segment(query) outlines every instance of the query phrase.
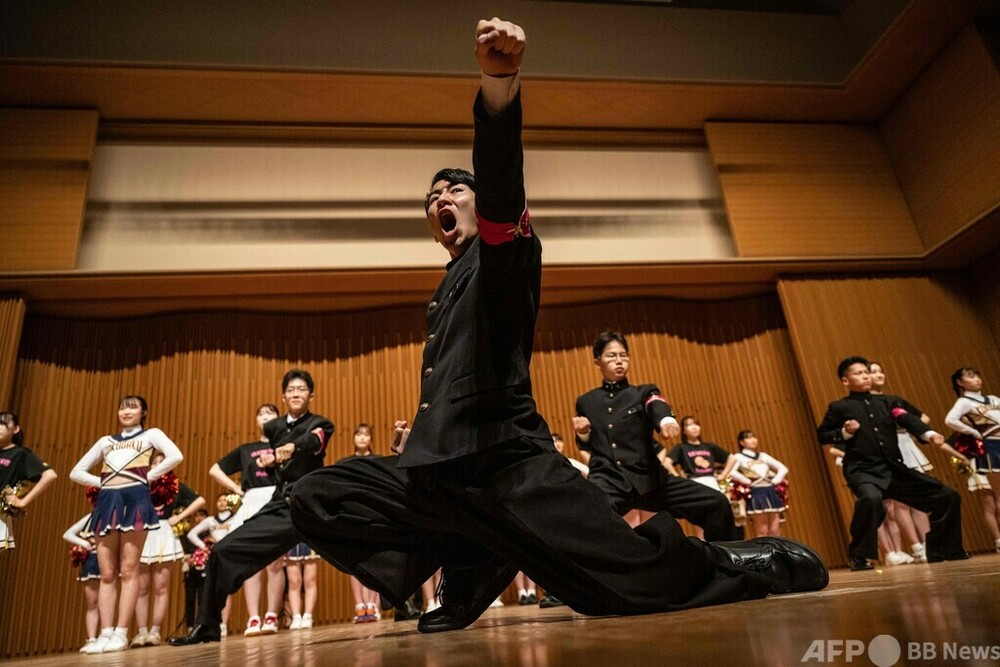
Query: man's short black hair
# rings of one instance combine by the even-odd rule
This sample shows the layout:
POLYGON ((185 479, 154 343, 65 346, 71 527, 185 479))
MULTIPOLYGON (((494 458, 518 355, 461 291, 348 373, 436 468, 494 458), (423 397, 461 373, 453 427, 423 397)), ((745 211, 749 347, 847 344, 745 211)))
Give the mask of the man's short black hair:
POLYGON ((844 378, 849 368, 853 365, 859 363, 869 368, 869 362, 866 358, 859 356, 851 356, 844 359, 839 363, 837 371, 838 373, 838 378, 844 378))
POLYGON ((593 345, 593 358, 596 359, 600 358, 605 348, 612 342, 619 342, 628 354, 629 348, 625 337, 622 333, 615 331, 604 331, 599 334, 593 345))
POLYGON ((314 392, 314 382, 312 376, 307 371, 293 368, 284 375, 282 382, 282 392, 284 392, 291 381, 298 379, 304 380, 311 394, 314 392))
MULTIPOLYGON (((473 174, 466 170, 458 168, 445 168, 437 172, 431 180, 430 189, 438 182, 443 180, 452 185, 459 184, 465 185, 475 192, 475 178, 473 174)), ((425 197, 424 201, 425 215, 429 210, 432 192, 428 191, 425 197)))

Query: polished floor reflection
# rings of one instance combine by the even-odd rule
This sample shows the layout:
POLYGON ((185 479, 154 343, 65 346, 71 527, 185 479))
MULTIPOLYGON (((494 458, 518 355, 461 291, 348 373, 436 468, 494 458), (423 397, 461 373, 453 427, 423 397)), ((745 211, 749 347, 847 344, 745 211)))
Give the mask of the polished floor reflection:
POLYGON ((222 643, 183 648, 157 647, 89 657, 76 654, 11 661, 7 664, 62 667, 68 659, 77 664, 172 666, 214 664, 236 667, 262 665, 357 665, 362 667, 475 665, 520 665, 526 667, 672 665, 790 665, 794 664, 913 665, 997 665, 1000 653, 1000 555, 982 555, 965 562, 902 566, 860 573, 833 571, 829 588, 819 593, 773 597, 758 601, 674 613, 631 617, 583 617, 563 608, 512 607, 490 610, 468 630, 434 635, 420 635, 412 622, 328 626, 257 639, 231 638, 222 643))

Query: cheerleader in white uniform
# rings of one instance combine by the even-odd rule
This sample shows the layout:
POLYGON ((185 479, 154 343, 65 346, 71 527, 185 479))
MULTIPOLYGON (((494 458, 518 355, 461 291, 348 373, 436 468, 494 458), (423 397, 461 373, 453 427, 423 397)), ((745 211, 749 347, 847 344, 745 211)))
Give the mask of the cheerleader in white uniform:
POLYGON ((148 483, 176 467, 184 458, 177 447, 159 428, 146 429, 144 425, 148 408, 144 397, 131 395, 120 399, 118 417, 122 430, 120 434, 105 436, 98 440, 72 470, 70 478, 83 486, 99 486, 100 490, 88 528, 96 537, 101 579, 99 594, 99 614, 102 629, 97 642, 88 647, 87 653, 121 651, 128 647, 127 631, 134 611, 139 590, 139 562, 147 531, 159 529, 159 520, 152 504, 148 483), (149 462, 156 451, 164 453, 164 460, 154 467, 149 462), (102 464, 100 477, 88 471, 98 463, 102 464))
MULTIPOLYGON (((892 539, 896 544, 910 543, 913 557, 902 551, 901 547, 897 551, 886 556, 888 564, 895 565, 913 562, 923 563, 927 561, 925 548, 926 534, 931 530, 928 515, 897 500, 885 500, 889 530, 893 532, 892 539)), ((924 453, 905 429, 897 428, 897 443, 901 453, 903 462, 908 468, 925 473, 931 470, 933 466, 924 453)), ((887 380, 884 369, 878 361, 870 361, 871 393, 875 395, 884 395, 883 391, 887 380)), ((911 414, 918 417, 925 423, 929 423, 929 417, 916 407, 902 398, 897 396, 902 406, 911 414)))
POLYGON ((100 579, 100 573, 96 550, 92 535, 87 529, 91 516, 90 512, 64 532, 63 539, 75 546, 87 550, 88 554, 82 564, 76 580, 83 583, 86 609, 85 616, 85 622, 88 638, 80 652, 86 654, 88 647, 92 646, 97 643, 99 618, 98 607, 98 595, 100 579))
POLYGON ((730 473, 732 479, 750 488, 750 498, 747 504, 746 512, 750 519, 755 537, 780 536, 780 513, 787 509, 787 505, 778 493, 775 487, 787 478, 788 468, 783 463, 767 454, 758 450, 758 438, 752 430, 743 430, 738 435, 738 444, 741 449, 735 456, 736 462, 730 473))
MULTIPOLYGON (((216 504, 217 514, 205 518, 192 528, 187 534, 187 539, 197 548, 207 550, 219 542, 233 529, 233 522, 236 514, 229 510, 227 500, 228 492, 224 492, 218 495, 216 504), (201 536, 206 533, 210 533, 211 545, 205 542, 201 536)), ((229 596, 222 611, 221 637, 226 637, 228 622, 231 610, 232 596, 229 596)))
MULTIPOLYGON (((0 412, 0 494, 5 505, 10 506, 12 513, 22 510, 41 494, 49 484, 57 478, 57 474, 43 462, 29 449, 22 446, 24 434, 20 427, 17 416, 10 412, 0 412), (19 497, 13 490, 17 485, 29 481, 35 484, 24 497, 19 497)), ((11 516, 0 510, 0 552, 15 549, 15 542, 11 527, 11 516)))
POLYGON ((954 455, 968 462, 972 470, 969 480, 969 490, 974 491, 980 502, 984 517, 995 543, 996 550, 1000 553, 1000 396, 983 394, 983 380, 978 370, 968 367, 961 367, 951 377, 952 387, 958 397, 945 419, 945 423, 955 431, 982 441, 982 452, 967 456, 946 445, 942 447, 954 455))
MULTIPOLYGON (((236 447, 211 467, 210 476, 225 488, 242 496, 242 503, 229 522, 230 530, 235 530, 271 500, 276 488, 275 467, 258 466, 258 461, 262 455, 273 456, 273 450, 263 431, 264 424, 279 417, 278 407, 266 402, 257 408, 256 422, 260 435, 259 439, 236 447), (235 482, 230 476, 240 474, 240 483, 235 482)), ((261 634, 260 597, 263 576, 259 571, 244 582, 243 589, 249 618, 243 636, 257 636, 261 634)), ((267 609, 280 609, 285 589, 284 558, 278 558, 266 567, 268 576, 267 593, 267 609)))
MULTIPOLYGON (((159 519, 160 529, 148 532, 140 559, 139 588, 136 609, 137 633, 130 643, 130 647, 157 646, 161 643, 160 631, 169 607, 170 584, 175 563, 184 560, 183 546, 173 527, 188 519, 205 506, 205 500, 189 487, 177 481, 177 493, 171 497, 161 497, 154 493, 152 500, 159 519), (151 583, 153 590, 153 615, 152 624, 146 628, 149 617, 149 594, 151 583)), ((161 452, 151 457, 151 463, 154 467, 164 458, 161 452)))

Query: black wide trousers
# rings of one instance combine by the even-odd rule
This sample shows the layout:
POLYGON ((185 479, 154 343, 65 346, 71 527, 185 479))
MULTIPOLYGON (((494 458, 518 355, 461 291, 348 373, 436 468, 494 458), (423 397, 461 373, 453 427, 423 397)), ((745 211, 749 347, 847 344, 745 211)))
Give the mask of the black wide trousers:
POLYGON ((243 524, 228 534, 214 546, 206 566, 204 585, 197 615, 197 624, 217 627, 221 622, 221 613, 228 595, 236 592, 246 580, 304 540, 292 523, 288 501, 283 498, 273 499, 243 524))
POLYGON ((930 530, 926 537, 926 553, 929 558, 951 558, 964 554, 961 523, 961 498, 957 491, 930 476, 894 463, 888 483, 881 479, 878 484, 867 477, 849 484, 856 498, 850 529, 851 539, 849 554, 852 558, 878 559, 877 530, 885 518, 884 499, 896 500, 928 514, 930 530))
POLYGON ((642 494, 624 491, 615 481, 598 474, 591 474, 589 480, 607 493, 618 513, 623 515, 632 509, 637 509, 655 512, 669 512, 674 518, 682 518, 703 529, 706 542, 737 540, 736 527, 730 502, 724 494, 693 481, 664 473, 656 473, 658 485, 649 492, 642 494))
POLYGON ((511 564, 505 569, 490 568, 488 572, 506 579, 493 588, 500 592, 519 569, 576 611, 592 615, 658 612, 765 597, 768 583, 764 577, 717 568, 711 545, 685 536, 674 518, 661 513, 633 531, 619 516, 604 492, 589 482, 549 443, 515 440, 458 460, 417 468, 397 469, 397 457, 356 457, 308 474, 297 482, 291 496, 293 522, 306 541, 329 562, 385 596, 398 607, 440 566, 473 567, 497 555, 511 564))

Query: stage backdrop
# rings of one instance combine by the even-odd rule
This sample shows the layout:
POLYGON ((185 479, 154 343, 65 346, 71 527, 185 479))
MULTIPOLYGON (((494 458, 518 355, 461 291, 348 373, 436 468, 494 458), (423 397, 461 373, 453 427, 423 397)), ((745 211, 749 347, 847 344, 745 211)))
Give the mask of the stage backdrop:
MULTIPOLYGON (((1000 385, 1000 350, 963 275, 945 273, 938 276, 918 276, 877 278, 781 280, 778 287, 813 417, 819 422, 828 404, 846 393, 835 372, 840 359, 857 354, 882 363, 887 375, 887 392, 904 396, 931 418, 931 426, 946 436, 950 431, 943 420, 956 398, 949 383, 952 372, 963 365, 979 368, 985 376, 987 392, 997 393, 1000 385)), ((965 547, 974 551, 993 551, 993 542, 984 525, 978 499, 968 492, 965 478, 957 474, 945 453, 933 446, 923 448, 934 466, 932 474, 960 491, 962 498, 962 519, 965 547)), ((831 457, 827 457, 830 479, 834 482, 845 526, 849 524, 854 501, 831 457)))
MULTIPOLYGON (((280 402, 280 378, 292 366, 307 368, 317 381, 314 411, 329 416, 337 426, 326 461, 330 463, 351 453, 353 426, 362 420, 373 424, 375 451, 386 453, 393 420, 412 417, 417 400, 424 330, 422 307, 316 316, 232 313, 194 313, 116 321, 90 321, 26 318, 12 400, 26 430, 26 442, 57 470, 61 478, 15 527, 19 548, 0 556, 0 595, 12 605, 4 615, 0 641, 5 658, 78 648, 84 638, 82 591, 72 572, 61 532, 89 510, 82 487, 68 481, 68 471, 99 436, 116 431, 117 398, 126 393, 142 393, 150 403, 148 425, 162 428, 180 447, 186 456, 177 473, 210 502, 220 489, 208 478, 207 469, 233 446, 256 439, 254 412, 260 402, 280 402)), ((570 455, 578 453, 570 433, 575 397, 600 383, 590 350, 595 335, 604 328, 618 328, 631 337, 633 382, 656 382, 679 414, 698 415, 706 438, 734 451, 737 430, 751 427, 759 433, 763 449, 790 465, 791 505, 785 532, 814 546, 831 566, 844 564, 843 527, 836 511, 778 300, 774 295, 729 302, 695 303, 661 300, 621 301, 576 307, 542 308, 532 369, 537 401, 552 428, 566 435, 570 455)), ((322 563, 317 618, 320 623, 348 621, 353 609, 347 577, 322 563)), ((180 621, 183 595, 179 567, 172 588, 168 630, 180 621)), ((247 620, 242 595, 237 595, 230 625, 237 632, 247 620)))

